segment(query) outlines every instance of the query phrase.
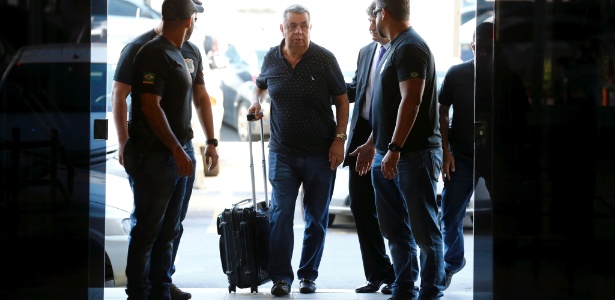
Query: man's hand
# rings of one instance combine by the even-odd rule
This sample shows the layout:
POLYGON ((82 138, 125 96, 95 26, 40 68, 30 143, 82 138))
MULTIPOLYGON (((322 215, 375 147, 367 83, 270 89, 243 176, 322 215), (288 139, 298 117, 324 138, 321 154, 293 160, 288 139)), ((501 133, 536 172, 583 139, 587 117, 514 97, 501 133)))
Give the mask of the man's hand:
POLYGON ((194 173, 194 166, 191 159, 186 153, 181 146, 178 146, 173 148, 172 154, 176 163, 178 170, 178 174, 183 177, 192 176, 194 173))
POLYGON ((357 156, 355 171, 361 176, 367 174, 371 169, 375 155, 376 150, 374 145, 370 141, 356 148, 353 152, 349 153, 350 156, 357 156))
POLYGON ((254 116, 254 118, 250 119, 247 120, 249 121, 256 121, 260 120, 263 116, 263 114, 261 111, 261 107, 260 103, 253 103, 248 110, 248 115, 251 114, 255 115, 254 116))
POLYGON ((450 180, 450 179, 452 175, 455 171, 455 160, 451 152, 447 151, 444 151, 443 159, 442 172, 443 178, 446 180, 450 180))
POLYGON ((344 143, 341 139, 337 138, 335 138, 329 150, 329 158, 330 166, 331 170, 335 170, 343 161, 344 153, 344 143))
POLYGON ((208 171, 210 171, 216 167, 218 163, 218 159, 219 157, 217 153, 216 148, 214 145, 211 144, 206 146, 205 155, 206 160, 205 161, 209 163, 209 165, 203 167, 206 167, 208 171))
POLYGON ((397 166, 400 158, 400 152, 394 151, 388 151, 386 155, 384 157, 382 161, 381 170, 385 178, 389 179, 393 179, 397 176, 398 172, 397 166))

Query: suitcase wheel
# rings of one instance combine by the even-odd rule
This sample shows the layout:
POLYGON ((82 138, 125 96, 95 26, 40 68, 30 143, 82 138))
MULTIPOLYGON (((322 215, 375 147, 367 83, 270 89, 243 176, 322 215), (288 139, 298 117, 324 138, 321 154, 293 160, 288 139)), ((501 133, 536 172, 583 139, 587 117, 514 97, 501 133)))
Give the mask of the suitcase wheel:
POLYGON ((228 289, 229 293, 234 292, 236 292, 236 286, 232 285, 229 285, 228 289))
POLYGON ((256 286, 252 286, 251 289, 251 293, 258 293, 258 287, 256 286))

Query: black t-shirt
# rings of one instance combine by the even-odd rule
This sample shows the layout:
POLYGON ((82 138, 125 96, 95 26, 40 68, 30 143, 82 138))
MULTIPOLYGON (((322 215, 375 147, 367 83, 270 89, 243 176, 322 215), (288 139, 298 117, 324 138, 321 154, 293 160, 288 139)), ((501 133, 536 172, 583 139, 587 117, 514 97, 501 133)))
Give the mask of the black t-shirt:
POLYGON ((449 133, 449 141, 453 152, 469 158, 473 158, 474 152, 474 59, 452 66, 447 73, 440 89, 438 99, 439 103, 452 107, 452 125, 453 131, 449 133))
MULTIPOLYGON (((125 84, 132 85, 132 69, 135 56, 139 49, 147 42, 157 36, 156 32, 153 29, 139 36, 125 46, 121 52, 114 75, 114 80, 125 84)), ((203 71, 202 56, 197 46, 190 41, 186 41, 182 46, 181 52, 188 66, 194 84, 205 84, 203 71)))
POLYGON ((256 81, 256 85, 262 89, 267 89, 271 100, 271 131, 269 145, 270 149, 283 153, 298 155, 304 155, 328 153, 330 147, 336 135, 336 122, 334 118, 332 107, 332 98, 346 93, 346 84, 335 56, 328 50, 312 42, 302 58, 293 69, 283 56, 281 50, 283 42, 279 45, 271 48, 265 56, 261 72, 256 81))
POLYGON ((404 144, 402 152, 416 151, 427 148, 441 148, 441 137, 439 129, 439 118, 437 98, 437 85, 434 59, 429 47, 416 31, 410 27, 395 38, 380 63, 374 84, 374 95, 372 112, 374 143, 378 151, 386 152, 391 141, 396 124, 401 98, 399 83, 412 78, 420 78, 425 80, 423 95, 415 122, 404 144))
POLYGON ((141 101, 139 97, 140 93, 151 93, 162 97, 160 104, 166 116, 168 122, 177 139, 182 143, 190 139, 191 129, 190 130, 192 79, 189 73, 189 69, 179 49, 162 36, 157 36, 141 48, 135 57, 133 69, 132 86, 132 98, 131 123, 139 122, 149 129, 141 108, 141 101))
POLYGON ((114 80, 125 84, 132 85, 132 71, 134 59, 138 51, 143 45, 151 40, 157 36, 156 32, 153 29, 139 36, 125 46, 122 50, 119 57, 116 69, 114 75, 114 80))
MULTIPOLYGON (((156 32, 152 29, 139 36, 125 46, 121 52, 114 75, 114 80, 132 86, 133 67, 134 59, 137 53, 142 46, 157 36, 156 32)), ((196 45, 191 42, 187 41, 182 44, 181 54, 184 58, 192 79, 193 84, 205 85, 202 60, 202 58, 200 51, 196 45)), ((193 133, 191 128, 186 137, 188 140, 193 138, 193 133)), ((192 97, 192 93, 190 93, 190 97, 192 97)), ((129 112, 132 106, 131 104, 129 112)))

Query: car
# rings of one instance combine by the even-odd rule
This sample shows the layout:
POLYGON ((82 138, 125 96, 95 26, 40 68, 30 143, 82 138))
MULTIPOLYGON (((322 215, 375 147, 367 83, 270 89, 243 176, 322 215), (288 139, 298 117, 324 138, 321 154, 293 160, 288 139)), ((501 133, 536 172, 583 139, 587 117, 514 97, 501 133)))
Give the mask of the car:
POLYGON ((130 216, 133 206, 133 196, 128 179, 120 176, 92 171, 90 174, 90 203, 91 211, 101 211, 104 207, 104 226, 105 230, 104 234, 105 268, 105 287, 116 287, 125 286, 127 282, 127 278, 125 273, 127 258, 130 231, 132 226, 130 216))
MULTIPOLYGON (((162 17, 160 13, 149 5, 139 0, 108 0, 107 6, 106 10, 101 7, 94 6, 92 9, 91 39, 94 41, 111 43, 126 44, 136 37, 158 25, 162 17)), ((94 1, 92 5, 103 5, 104 1, 94 1)))
MULTIPOLYGON (((236 130, 241 141, 248 141, 248 125, 252 126, 252 139, 256 140, 260 139, 260 122, 247 122, 247 111, 251 104, 252 94, 255 85, 255 81, 261 69, 264 57, 269 49, 268 47, 255 48, 251 46, 240 44, 228 44, 224 53, 228 59, 228 63, 225 68, 220 69, 221 79, 221 88, 223 93, 224 113, 223 122, 236 130)), ((266 137, 270 134, 270 108, 271 100, 268 95, 261 105, 263 116, 263 132, 266 137)))
MULTIPOLYGON (((84 44, 62 43, 27 46, 19 48, 0 81, 0 117, 3 121, 3 128, 0 132, 0 144, 10 141, 19 143, 19 148, 0 147, 0 149, 19 149, 8 158, 4 154, 0 167, 6 171, 9 167, 14 176, 21 205, 29 205, 38 209, 27 213, 46 217, 49 224, 58 224, 53 219, 81 218, 74 212, 81 210, 89 210, 90 233, 91 245, 96 245, 105 258, 105 281, 107 285, 126 285, 125 271, 132 204, 132 193, 127 179, 102 173, 108 161, 117 156, 118 146, 107 88, 108 79, 106 45, 101 43, 84 44), (56 208, 52 213, 45 213, 46 206, 56 208)), ((75 228, 62 228, 67 235, 75 228)))
MULTIPOLYGON (((32 142, 56 139, 63 149, 72 159, 72 163, 77 166, 93 166, 104 163, 116 154, 119 148, 111 107, 111 102, 107 92, 107 83, 109 79, 107 68, 106 45, 101 43, 83 44, 63 43, 28 46, 21 47, 16 53, 0 81, 0 117, 6 125, 0 133, 0 140, 11 140, 13 128, 18 129, 21 142, 32 142), (74 125, 90 123, 89 127, 79 127, 74 125), (75 87, 90 87, 86 91, 75 87)), ((30 153, 42 156, 48 156, 47 149, 31 149, 30 153)))

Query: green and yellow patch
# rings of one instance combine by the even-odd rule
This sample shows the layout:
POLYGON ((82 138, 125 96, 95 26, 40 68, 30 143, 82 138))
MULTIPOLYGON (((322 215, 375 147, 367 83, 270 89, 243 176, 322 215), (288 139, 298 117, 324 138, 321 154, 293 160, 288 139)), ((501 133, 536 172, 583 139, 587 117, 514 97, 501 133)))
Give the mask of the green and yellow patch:
POLYGON ((154 84, 155 82, 155 75, 156 74, 147 72, 143 74, 142 83, 145 84, 154 84))

